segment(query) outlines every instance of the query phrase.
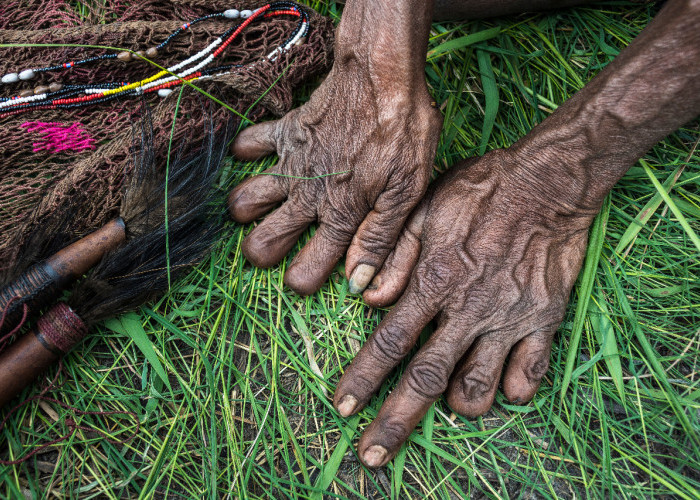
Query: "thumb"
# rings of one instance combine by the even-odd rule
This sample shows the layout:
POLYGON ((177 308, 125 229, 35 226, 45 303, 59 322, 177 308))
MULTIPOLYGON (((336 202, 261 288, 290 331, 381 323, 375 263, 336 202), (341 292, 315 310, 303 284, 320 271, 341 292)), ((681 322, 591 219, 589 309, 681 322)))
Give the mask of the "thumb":
POLYGON ((368 285, 394 248, 405 221, 422 195, 424 186, 420 186, 413 195, 407 195, 404 182, 381 193, 374 206, 357 230, 346 256, 346 271, 349 281, 350 293, 361 293, 368 285))

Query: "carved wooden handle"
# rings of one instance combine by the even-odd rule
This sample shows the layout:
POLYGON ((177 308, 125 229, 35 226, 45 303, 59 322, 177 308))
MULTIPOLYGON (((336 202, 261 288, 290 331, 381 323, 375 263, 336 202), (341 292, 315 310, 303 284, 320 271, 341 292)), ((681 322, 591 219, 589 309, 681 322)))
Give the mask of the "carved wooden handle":
POLYGON ((39 319, 35 328, 22 336, 0 355, 0 408, 11 400, 63 355, 70 351, 87 333, 87 328, 81 319, 64 302, 59 302, 50 309, 39 319))
POLYGON ((56 299, 62 290, 73 281, 81 276, 100 261, 104 254, 118 246, 125 238, 125 227, 122 219, 118 217, 101 228, 61 250, 44 261, 34 265, 0 291, 0 315, 5 310, 5 321, 0 327, 0 334, 13 329, 21 319, 25 303, 31 311, 37 311, 56 299))

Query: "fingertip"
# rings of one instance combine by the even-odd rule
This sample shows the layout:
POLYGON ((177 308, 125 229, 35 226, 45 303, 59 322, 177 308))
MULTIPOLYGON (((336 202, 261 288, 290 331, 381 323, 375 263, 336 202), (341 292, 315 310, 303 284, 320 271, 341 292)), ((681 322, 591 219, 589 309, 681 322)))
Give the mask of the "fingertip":
POLYGON ((286 198, 286 190, 275 174, 277 170, 277 165, 260 174, 246 180, 234 188, 230 193, 227 202, 230 215, 234 221, 244 224, 249 223, 262 217, 286 198))
POLYGON ((273 136, 277 121, 258 124, 245 129, 238 134, 231 147, 231 153, 237 158, 241 160, 248 161, 256 160, 271 153, 275 152, 276 146, 273 136))
POLYGON ((245 237, 242 246, 242 251, 247 260, 257 267, 266 268, 273 266, 282 260, 292 248, 301 234, 313 220, 313 216, 303 207, 288 201, 268 216, 245 237))
POLYGON ((516 404, 524 404, 533 399, 549 367, 549 360, 554 329, 531 333, 515 345, 510 354, 510 359, 503 378, 503 392, 507 400, 516 404))
POLYGON ((238 223, 245 224, 252 222, 256 219, 249 197, 246 192, 245 183, 243 183, 232 190, 229 195, 227 201, 229 213, 232 219, 238 223))
POLYGON ((287 286, 300 296, 309 296, 319 290, 325 281, 325 276, 320 280, 309 274, 303 265, 293 264, 288 268, 284 276, 284 283, 287 286))
POLYGON ((336 409, 342 417, 346 418, 356 413, 360 409, 360 405, 358 399, 351 394, 346 394, 341 397, 337 397, 334 405, 336 409))
POLYGON ((350 275, 348 281, 349 292, 353 294, 362 293, 370 283, 370 281, 374 278, 376 271, 376 267, 369 264, 362 263, 357 265, 350 275))
POLYGON ((541 383, 541 377, 526 373, 521 366, 509 366, 503 380, 503 391, 504 395, 508 401, 514 404, 525 404, 532 400, 537 392, 541 383))
POLYGON ((277 252, 270 251, 270 247, 254 236, 255 230, 244 239, 241 248, 244 256, 253 266, 260 268, 268 268, 273 266, 279 262, 285 255, 280 256, 277 252))
POLYGON ((386 448, 380 445, 371 445, 359 455, 361 460, 368 468, 377 468, 386 465, 391 458, 386 448))
POLYGON ((363 299, 365 303, 372 307, 379 308, 387 307, 397 302, 406 288, 408 284, 410 273, 403 276, 391 275, 382 271, 372 281, 363 294, 363 299))
POLYGON ((503 385, 503 392, 506 400, 512 404, 523 405, 531 401, 539 387, 539 383, 535 385, 526 380, 520 380, 516 377, 510 376, 512 377, 504 378, 503 385))
POLYGON ((452 389, 448 391, 446 399, 449 406, 455 413, 467 418, 476 418, 487 413, 493 404, 494 397, 487 398, 483 398, 479 400, 468 400, 464 397, 464 393, 463 389, 453 390, 452 389))
POLYGON ((341 234, 337 230, 322 222, 311 239, 306 244, 295 258, 285 274, 284 283, 301 296, 307 296, 317 292, 328 279, 345 252, 351 238, 348 231, 341 234))

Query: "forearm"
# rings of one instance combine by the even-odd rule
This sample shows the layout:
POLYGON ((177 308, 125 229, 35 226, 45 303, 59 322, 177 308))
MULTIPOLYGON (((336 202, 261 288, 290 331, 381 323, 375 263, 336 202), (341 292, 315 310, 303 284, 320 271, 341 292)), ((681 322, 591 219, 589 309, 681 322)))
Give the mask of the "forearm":
POLYGON ((418 95, 427 96, 424 68, 434 0, 350 0, 346 4, 338 31, 336 47, 336 70, 365 74, 371 91, 379 102, 380 110, 395 111, 404 105, 408 106, 413 98, 418 95))
POLYGON ((563 8, 592 2, 592 0, 435 0, 434 20, 438 21, 447 20, 458 20, 477 19, 507 15, 525 12, 529 12, 563 8))
POLYGON ((625 172, 657 142, 687 122, 700 114, 700 0, 670 0, 643 32, 610 64, 586 86, 531 132, 512 147, 511 151, 524 160, 524 167, 517 172, 543 191, 543 196, 562 202, 571 209, 596 210, 606 194, 625 172))

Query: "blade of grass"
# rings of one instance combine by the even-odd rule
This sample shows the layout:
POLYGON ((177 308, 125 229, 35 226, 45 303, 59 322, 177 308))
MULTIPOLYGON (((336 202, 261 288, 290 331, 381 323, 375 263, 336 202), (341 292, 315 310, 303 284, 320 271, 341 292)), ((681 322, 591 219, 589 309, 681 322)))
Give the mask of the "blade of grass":
POLYGON ((479 155, 484 155, 492 132, 499 106, 499 93, 491 63, 490 56, 488 52, 481 50, 477 50, 477 57, 485 99, 485 111, 481 140, 479 148, 479 155))
POLYGON ((648 163, 643 158, 640 162, 656 189, 668 206, 699 252, 700 250, 700 239, 691 227, 687 220, 680 210, 673 201, 666 190, 654 175, 648 163))
POLYGON ((456 51, 465 47, 494 38, 500 33, 501 29, 500 27, 494 27, 454 39, 442 43, 427 53, 428 63, 449 52, 456 51))
POLYGON ((601 211, 593 222, 584 264, 578 288, 578 300, 568 348, 560 395, 560 402, 563 402, 571 379, 574 366, 578 353, 579 344, 591 297, 591 293, 595 282, 595 274, 600 260, 600 256, 605 236, 610 208, 610 196, 607 196, 601 211))
POLYGON ((113 318, 105 321, 105 326, 113 331, 127 336, 132 339, 156 373, 166 386, 172 393, 172 389, 167 374, 152 343, 147 335, 140 318, 137 314, 132 312, 125 314, 118 318, 113 318))

